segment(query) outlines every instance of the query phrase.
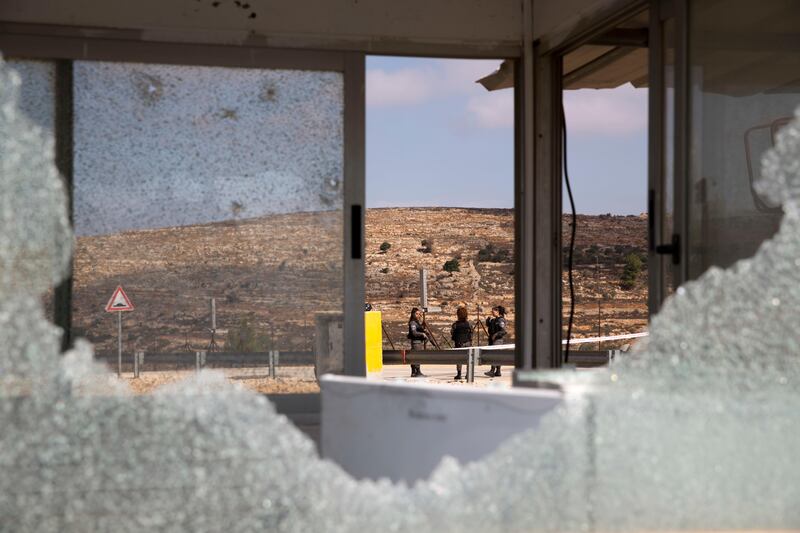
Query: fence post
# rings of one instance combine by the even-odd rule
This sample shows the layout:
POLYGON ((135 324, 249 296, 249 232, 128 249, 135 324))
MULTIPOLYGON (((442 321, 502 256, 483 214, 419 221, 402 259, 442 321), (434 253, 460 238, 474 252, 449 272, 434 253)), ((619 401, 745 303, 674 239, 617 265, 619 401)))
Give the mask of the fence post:
POLYGON ((269 350, 269 377, 271 378, 275 378, 275 351, 273 350, 269 350))
POLYGON ((140 366, 143 362, 144 356, 144 351, 136 351, 134 353, 133 370, 134 374, 134 378, 140 378, 140 366))
POLYGON ((204 365, 205 367, 206 355, 207 351, 197 351, 196 354, 196 372, 200 373, 199 372, 204 365))

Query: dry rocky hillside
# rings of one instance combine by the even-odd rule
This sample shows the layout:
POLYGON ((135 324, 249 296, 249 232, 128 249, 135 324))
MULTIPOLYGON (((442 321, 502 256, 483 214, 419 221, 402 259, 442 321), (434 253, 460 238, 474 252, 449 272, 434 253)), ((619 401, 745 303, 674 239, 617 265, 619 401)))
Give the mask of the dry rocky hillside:
MULTIPOLYGON (((315 313, 341 310, 341 215, 336 213, 299 213, 236 221, 78 238, 75 260, 73 319, 74 334, 90 338, 100 352, 112 352, 116 346, 116 319, 102 310, 117 284, 123 286, 137 308, 124 316, 125 351, 139 349, 149 352, 189 351, 207 346, 210 340, 209 298, 216 297, 217 327, 216 341, 221 349, 238 342, 244 351, 262 351, 273 345, 282 350, 312 350, 315 313)), ((383 313, 387 333, 396 347, 407 346, 405 325, 411 307, 419 304, 419 268, 429 269, 429 306, 442 308, 426 317, 442 343, 458 305, 467 305, 471 320, 486 315, 492 305, 503 304, 509 311, 512 340, 514 319, 513 214, 512 210, 440 208, 392 208, 367 210, 366 279, 367 301, 383 313), (446 272, 444 263, 457 259, 458 271, 446 272)), ((637 274, 626 290, 620 288, 626 256, 646 252, 646 217, 579 216, 575 260, 576 300, 577 304, 575 336, 596 335, 598 300, 601 307, 601 331, 605 334, 639 331, 646 326, 646 271, 637 274)), ((565 217, 564 238, 567 243, 568 221, 565 217)))

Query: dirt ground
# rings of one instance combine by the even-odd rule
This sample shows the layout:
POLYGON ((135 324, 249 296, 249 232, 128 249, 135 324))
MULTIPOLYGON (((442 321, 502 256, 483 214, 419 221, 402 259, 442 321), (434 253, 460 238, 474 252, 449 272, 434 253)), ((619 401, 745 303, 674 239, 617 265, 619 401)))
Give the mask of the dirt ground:
MULTIPOLYGON (((253 368, 231 368, 214 370, 221 372, 231 381, 237 383, 250 390, 264 394, 281 394, 318 393, 319 389, 312 366, 288 367, 278 368, 276 378, 269 378, 268 369, 263 367, 253 368)), ((158 387, 185 379, 193 375, 195 370, 177 370, 167 371, 142 372, 139 378, 134 378, 132 373, 123 373, 122 378, 136 394, 147 394, 152 392, 158 387)))
MULTIPOLYGON (((312 366, 278 368, 276 378, 270 378, 266 367, 215 369, 224 374, 229 380, 255 392, 263 394, 283 394, 316 393, 320 391, 312 366)), ((489 370, 489 366, 475 368, 475 383, 469 384, 464 380, 456 382, 453 378, 455 373, 454 365, 422 365, 427 378, 410 378, 408 365, 385 366, 381 375, 372 377, 391 382, 405 381, 417 383, 421 382, 449 386, 488 387, 510 387, 512 368, 507 368, 500 379, 485 377, 484 372, 489 370)), ((135 394, 149 394, 159 387, 185 379, 194 375, 194 370, 175 370, 173 371, 162 371, 142 372, 139 378, 134 378, 132 373, 127 372, 122 374, 122 378, 135 394)))

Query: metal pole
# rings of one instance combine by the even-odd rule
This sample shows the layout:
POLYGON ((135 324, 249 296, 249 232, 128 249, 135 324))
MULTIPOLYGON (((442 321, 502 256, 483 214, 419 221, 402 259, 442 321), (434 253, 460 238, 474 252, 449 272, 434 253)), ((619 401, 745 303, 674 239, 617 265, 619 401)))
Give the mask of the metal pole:
POLYGON ((118 319, 118 377, 121 377, 122 359, 122 321, 121 319, 122 313, 118 311, 117 313, 118 319))
POLYGON ((427 269, 420 269, 420 303, 423 310, 425 312, 427 311, 428 303, 427 278, 427 269))
POLYGON ((216 313, 215 298, 211 298, 211 327, 214 332, 216 329, 216 313))
MULTIPOLYGON (((601 329, 601 292, 599 289, 599 279, 598 275, 599 271, 599 257, 600 256, 596 255, 595 281, 595 287, 597 291, 598 317, 597 321, 598 325, 598 332, 597 336, 600 337, 602 336, 601 329)), ((598 342, 597 349, 599 352, 601 345, 600 340, 598 342)))
POLYGON ((470 348, 467 352, 467 383, 474 383, 474 365, 475 361, 474 356, 474 348, 470 348))

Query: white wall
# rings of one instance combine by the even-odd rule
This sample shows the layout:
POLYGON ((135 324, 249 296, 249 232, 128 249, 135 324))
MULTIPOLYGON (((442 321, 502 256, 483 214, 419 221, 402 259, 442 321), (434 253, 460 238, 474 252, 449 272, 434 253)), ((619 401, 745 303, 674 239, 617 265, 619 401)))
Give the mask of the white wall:
POLYGON ((412 482, 427 478, 445 456, 451 456, 463 463, 481 459, 514 434, 537 427, 542 416, 557 406, 562 400, 561 394, 553 390, 476 388, 408 383, 390 383, 350 377, 327 375, 322 378, 321 454, 333 460, 355 477, 376 479, 386 477, 394 481, 412 482))

